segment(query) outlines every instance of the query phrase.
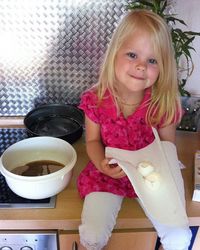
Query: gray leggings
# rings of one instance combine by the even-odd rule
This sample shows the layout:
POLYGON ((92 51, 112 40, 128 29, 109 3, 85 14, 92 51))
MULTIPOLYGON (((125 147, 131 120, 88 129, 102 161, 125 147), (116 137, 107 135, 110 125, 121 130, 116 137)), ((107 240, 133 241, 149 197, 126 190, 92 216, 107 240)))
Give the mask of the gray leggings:
MULTIPOLYGON (((116 222, 116 219, 122 203, 123 197, 111 193, 103 192, 93 192, 86 196, 84 202, 82 214, 82 223, 79 227, 79 231, 81 243, 87 250, 101 250, 105 246, 106 246, 116 222)), ((167 250, 187 250, 190 244, 191 236, 191 230, 187 227, 175 228, 160 224, 154 220, 146 213, 146 214, 151 221, 159 236, 164 249, 167 250)))

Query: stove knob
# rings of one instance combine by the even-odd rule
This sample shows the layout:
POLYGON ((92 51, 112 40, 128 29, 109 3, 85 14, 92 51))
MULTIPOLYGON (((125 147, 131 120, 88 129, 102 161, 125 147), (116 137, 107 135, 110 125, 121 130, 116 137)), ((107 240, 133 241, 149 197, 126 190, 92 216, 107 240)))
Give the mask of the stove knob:
POLYGON ((8 246, 3 246, 5 247, 1 247, 0 250, 12 250, 12 248, 8 246))
POLYGON ((33 248, 28 246, 23 246, 25 247, 21 247, 20 250, 33 250, 33 248))

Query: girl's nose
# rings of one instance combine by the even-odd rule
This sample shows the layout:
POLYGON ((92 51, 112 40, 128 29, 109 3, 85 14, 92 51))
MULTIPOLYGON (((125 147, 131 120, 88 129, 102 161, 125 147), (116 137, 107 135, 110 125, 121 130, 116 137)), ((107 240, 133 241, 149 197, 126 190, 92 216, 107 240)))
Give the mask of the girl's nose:
POLYGON ((140 62, 136 67, 137 70, 139 71, 143 71, 147 68, 146 67, 145 63, 140 62))

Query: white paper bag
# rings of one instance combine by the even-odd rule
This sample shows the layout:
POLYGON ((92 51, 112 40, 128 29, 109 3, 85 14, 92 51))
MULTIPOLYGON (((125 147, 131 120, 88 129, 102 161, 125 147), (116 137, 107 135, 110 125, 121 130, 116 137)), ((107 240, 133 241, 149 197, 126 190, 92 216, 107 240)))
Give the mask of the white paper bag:
POLYGON ((153 131, 156 139, 151 144, 144 148, 136 151, 124 150, 110 147, 106 147, 106 157, 115 159, 118 164, 124 171, 128 177, 143 206, 152 218, 156 219, 160 223, 172 226, 184 226, 188 224, 188 220, 185 209, 184 187, 175 145, 173 143, 165 141, 160 141, 156 130, 154 128, 153 131), (157 185, 152 188, 149 187, 148 183, 141 173, 138 170, 138 164, 145 161, 150 162, 154 168, 154 172, 159 178, 157 185))

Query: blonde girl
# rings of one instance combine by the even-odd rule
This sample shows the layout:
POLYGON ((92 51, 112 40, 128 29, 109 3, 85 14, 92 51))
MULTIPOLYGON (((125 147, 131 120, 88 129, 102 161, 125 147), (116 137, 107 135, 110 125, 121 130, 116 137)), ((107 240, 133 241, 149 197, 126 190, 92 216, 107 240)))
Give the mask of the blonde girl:
MULTIPOLYGON (((82 222, 79 228, 81 243, 88 250, 99 250, 106 246, 115 224, 124 197, 138 198, 128 178, 119 166, 109 165, 109 160, 105 156, 105 146, 129 150, 138 150, 152 143, 154 139, 152 126, 156 128, 161 140, 169 141, 175 144, 175 135, 177 122, 181 120, 181 107, 178 92, 176 65, 170 33, 164 20, 154 13, 146 10, 136 10, 128 13, 124 16, 113 35, 102 65, 98 83, 82 95, 80 107, 85 113, 86 141, 86 148, 90 161, 78 178, 78 188, 80 195, 84 200, 82 215, 82 222)), ((191 235, 189 227, 174 228, 160 224, 148 215, 148 208, 146 213, 153 224, 161 240, 162 245, 159 249, 172 250, 187 250, 190 243, 191 235)))

